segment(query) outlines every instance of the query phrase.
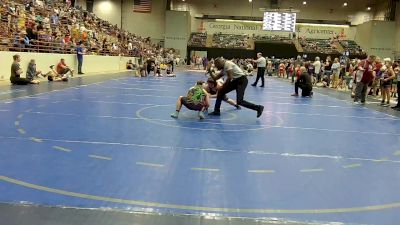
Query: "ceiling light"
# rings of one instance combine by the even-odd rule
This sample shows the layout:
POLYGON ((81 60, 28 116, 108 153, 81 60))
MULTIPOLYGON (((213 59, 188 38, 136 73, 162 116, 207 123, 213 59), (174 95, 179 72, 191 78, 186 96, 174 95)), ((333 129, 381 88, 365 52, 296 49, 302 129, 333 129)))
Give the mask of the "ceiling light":
POLYGON ((303 5, 306 5, 308 3, 305 1, 303 1, 303 5))
POLYGON ((367 10, 370 11, 371 9, 371 7, 367 7, 367 10))
POLYGON ((349 4, 346 2, 342 5, 345 7, 349 4))

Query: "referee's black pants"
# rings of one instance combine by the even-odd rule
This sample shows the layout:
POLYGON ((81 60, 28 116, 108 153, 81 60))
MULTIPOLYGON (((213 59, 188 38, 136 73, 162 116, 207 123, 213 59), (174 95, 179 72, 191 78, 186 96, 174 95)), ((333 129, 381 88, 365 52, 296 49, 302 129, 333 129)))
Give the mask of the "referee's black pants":
POLYGON ((237 98, 237 104, 246 108, 248 108, 254 110, 258 110, 260 106, 246 101, 242 98, 244 98, 245 90, 247 86, 248 82, 248 79, 244 76, 242 76, 242 77, 234 79, 231 81, 227 83, 225 83, 223 87, 218 92, 214 110, 216 112, 220 112, 220 108, 221 104, 224 99, 226 94, 234 90, 236 90, 237 98))
POLYGON ((265 67, 258 67, 257 70, 257 75, 255 83, 253 83, 253 86, 256 86, 260 78, 261 78, 261 82, 262 84, 260 85, 264 86, 265 80, 264 76, 265 72, 265 67))

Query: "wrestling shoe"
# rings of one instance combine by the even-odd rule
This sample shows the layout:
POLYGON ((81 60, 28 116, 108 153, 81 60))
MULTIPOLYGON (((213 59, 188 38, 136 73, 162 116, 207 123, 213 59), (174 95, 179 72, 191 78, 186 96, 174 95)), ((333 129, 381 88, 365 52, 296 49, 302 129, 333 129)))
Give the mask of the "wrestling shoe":
POLYGON ((298 97, 299 95, 295 93, 290 96, 298 97))
POLYGON ((264 106, 260 105, 258 109, 257 110, 257 118, 258 118, 262 115, 264 108, 264 106))
POLYGON ((205 118, 205 116, 203 112, 201 111, 199 111, 198 115, 200 120, 206 119, 205 118))
POLYGON ((172 113, 171 116, 173 118, 178 118, 179 112, 175 111, 177 112, 172 113))
POLYGON ((235 107, 237 110, 241 110, 241 106, 237 105, 235 105, 235 107))

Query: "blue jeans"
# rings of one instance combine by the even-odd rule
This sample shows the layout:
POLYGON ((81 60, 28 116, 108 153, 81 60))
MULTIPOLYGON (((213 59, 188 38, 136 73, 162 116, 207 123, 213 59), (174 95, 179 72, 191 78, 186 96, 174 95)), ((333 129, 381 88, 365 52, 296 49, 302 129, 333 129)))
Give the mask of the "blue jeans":
POLYGON ((82 69, 83 59, 78 59, 78 73, 82 73, 82 69))

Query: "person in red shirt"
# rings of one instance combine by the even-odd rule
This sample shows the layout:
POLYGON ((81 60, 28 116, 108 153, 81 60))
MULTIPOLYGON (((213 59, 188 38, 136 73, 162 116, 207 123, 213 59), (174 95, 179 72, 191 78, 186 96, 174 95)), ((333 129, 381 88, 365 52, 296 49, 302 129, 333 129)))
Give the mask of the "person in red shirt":
POLYGON ((64 41, 64 44, 69 44, 71 42, 71 38, 69 34, 66 34, 63 41, 64 41))
POLYGON ((50 66, 53 75, 49 75, 48 78, 49 81, 68 81, 69 76, 68 73, 69 73, 72 78, 73 74, 74 71, 69 68, 66 64, 64 59, 61 59, 59 63, 57 65, 55 71, 54 70, 54 65, 50 66))
POLYGON ((374 69, 373 69, 375 74, 370 91, 368 95, 370 95, 374 96, 378 95, 380 83, 380 81, 382 73, 381 68, 382 68, 382 64, 381 59, 377 57, 377 60, 376 58, 374 69))
POLYGON ((363 73, 362 77, 360 82, 358 82, 356 87, 354 101, 356 103, 358 103, 359 99, 361 99, 361 104, 365 104, 366 97, 368 86, 368 84, 374 80, 375 75, 374 71, 373 71, 376 58, 376 56, 372 55, 370 55, 366 60, 362 60, 359 64, 358 67, 358 71, 362 71, 363 73))

